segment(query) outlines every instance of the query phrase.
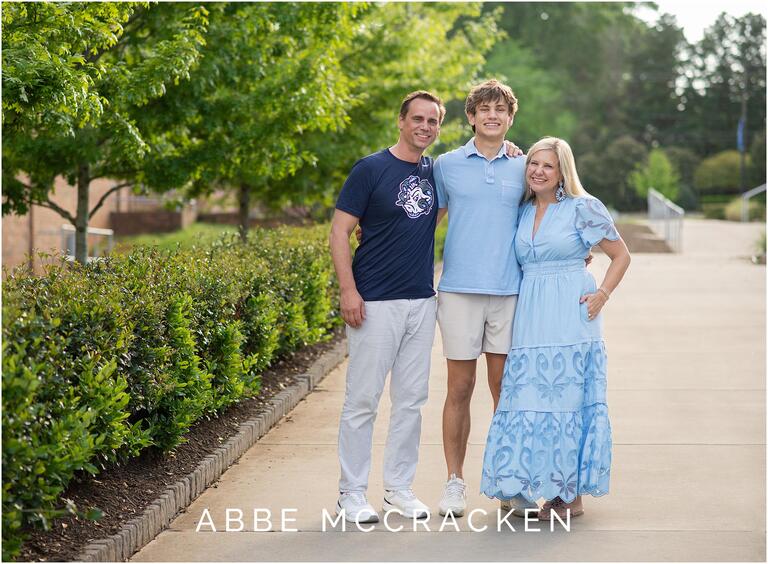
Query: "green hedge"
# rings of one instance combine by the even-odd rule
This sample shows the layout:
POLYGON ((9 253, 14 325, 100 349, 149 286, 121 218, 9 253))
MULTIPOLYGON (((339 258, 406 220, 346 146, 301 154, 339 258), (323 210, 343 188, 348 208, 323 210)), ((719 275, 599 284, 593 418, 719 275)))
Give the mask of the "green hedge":
MULTIPOLYGON (((697 167, 694 174, 694 185, 699 193, 710 193, 714 194, 721 193, 738 193, 740 184, 740 153, 735 150, 727 150, 715 154, 703 160, 697 167)), ((752 169, 751 158, 748 154, 745 159, 745 164, 748 170, 752 169)))
POLYGON ((59 497, 77 471, 95 474, 108 462, 124 461, 149 447, 169 450, 181 443, 193 422, 260 390, 260 373, 276 359, 308 344, 326 339, 339 321, 332 264, 327 248, 328 225, 309 228, 287 228, 253 231, 248 245, 242 245, 234 236, 204 247, 169 251, 140 247, 87 266, 60 264, 49 266, 43 276, 30 276, 19 270, 9 276, 3 286, 2 369, 3 560, 17 555, 25 526, 44 525, 59 512, 59 497))
POLYGON ((444 218, 442 222, 437 225, 435 236, 435 263, 439 262, 443 260, 445 241, 447 233, 448 223, 448 219, 444 218))
MULTIPOLYGON (((761 201, 757 198, 752 198, 748 203, 748 221, 760 221, 764 222, 766 218, 766 211, 765 202, 761 201)), ((731 200, 724 209, 724 216, 726 220, 733 221, 741 221, 742 207, 743 202, 741 196, 731 200)))

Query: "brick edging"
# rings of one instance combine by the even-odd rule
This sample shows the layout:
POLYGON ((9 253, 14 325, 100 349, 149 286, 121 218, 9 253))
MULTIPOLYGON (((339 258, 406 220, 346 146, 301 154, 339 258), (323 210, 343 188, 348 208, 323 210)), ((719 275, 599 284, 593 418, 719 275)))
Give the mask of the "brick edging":
POLYGON ((270 400, 265 412, 255 418, 240 424, 239 431, 211 454, 207 455, 193 472, 166 488, 158 498, 149 504, 142 514, 126 522, 118 533, 88 543, 77 558, 78 561, 124 561, 146 545, 165 529, 181 510, 185 509, 210 485, 260 438, 307 396, 326 375, 343 361, 347 353, 347 341, 343 339, 319 357, 312 365, 307 372, 296 377, 298 382, 275 395, 270 400))

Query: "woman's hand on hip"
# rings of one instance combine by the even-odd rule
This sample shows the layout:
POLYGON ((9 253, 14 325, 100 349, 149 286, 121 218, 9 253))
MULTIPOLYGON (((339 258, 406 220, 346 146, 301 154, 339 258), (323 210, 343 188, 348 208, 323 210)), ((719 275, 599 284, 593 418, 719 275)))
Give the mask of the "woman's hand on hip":
POLYGON ((600 312, 607 301, 607 299, 603 293, 599 291, 598 292, 583 295, 580 299, 580 304, 586 302, 588 317, 591 320, 595 319, 600 312))

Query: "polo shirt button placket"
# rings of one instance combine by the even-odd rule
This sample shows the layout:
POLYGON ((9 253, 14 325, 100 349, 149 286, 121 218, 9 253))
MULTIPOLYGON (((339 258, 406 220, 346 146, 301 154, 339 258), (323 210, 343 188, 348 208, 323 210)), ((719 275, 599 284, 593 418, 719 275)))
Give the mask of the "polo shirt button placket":
POLYGON ((495 174, 493 165, 493 161, 485 161, 485 184, 495 184, 495 174))

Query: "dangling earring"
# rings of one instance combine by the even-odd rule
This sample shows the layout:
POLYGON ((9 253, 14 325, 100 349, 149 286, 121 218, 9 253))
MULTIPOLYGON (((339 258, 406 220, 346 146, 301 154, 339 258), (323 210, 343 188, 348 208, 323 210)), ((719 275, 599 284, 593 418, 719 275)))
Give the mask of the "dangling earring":
POLYGON ((564 182, 565 181, 561 180, 555 192, 555 197, 558 202, 562 201, 566 198, 566 194, 564 188, 564 182))

